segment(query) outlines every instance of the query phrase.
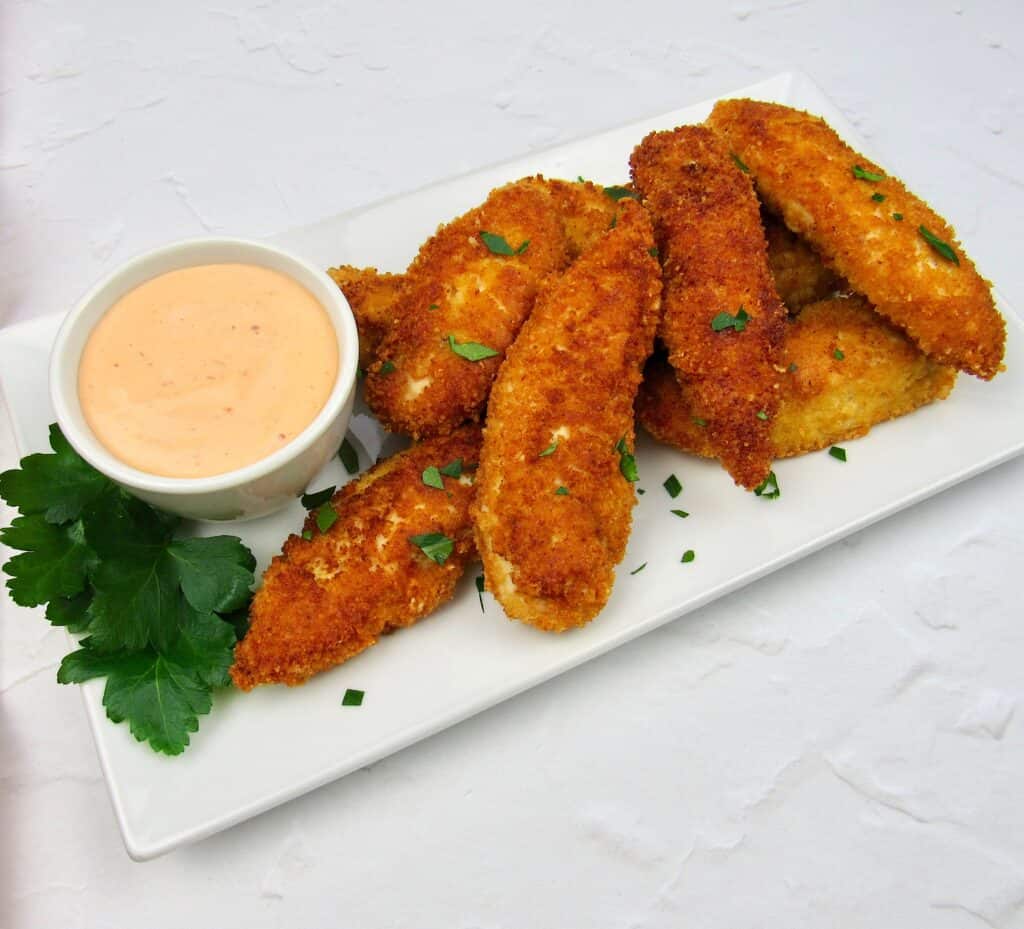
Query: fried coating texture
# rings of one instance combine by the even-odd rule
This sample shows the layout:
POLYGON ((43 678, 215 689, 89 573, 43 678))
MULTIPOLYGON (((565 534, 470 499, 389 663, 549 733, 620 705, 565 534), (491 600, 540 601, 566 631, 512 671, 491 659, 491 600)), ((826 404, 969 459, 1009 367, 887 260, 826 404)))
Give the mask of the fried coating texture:
POLYGON ((354 315, 359 336, 359 365, 364 369, 372 362, 380 342, 393 325, 395 317, 395 307, 405 284, 405 275, 382 273, 373 267, 361 268, 347 265, 328 268, 328 273, 344 294, 354 315))
POLYGON ((633 449, 633 403, 644 363, 652 348, 661 288, 660 269, 651 254, 653 233, 648 216, 637 203, 622 204, 618 224, 543 292, 501 369, 490 399, 473 518, 487 585, 511 617, 549 631, 563 631, 588 622, 601 610, 611 593, 615 566, 625 554, 636 491, 620 471, 619 440, 633 449))
POLYGON ((774 417, 778 398, 777 360, 786 315, 772 280, 758 202, 749 178, 737 167, 719 138, 704 126, 684 126, 671 131, 650 133, 633 152, 630 160, 633 180, 653 215, 664 272, 663 316, 658 334, 668 350, 669 362, 694 395, 699 406, 707 412, 707 436, 722 463, 738 484, 752 490, 765 479, 772 462, 769 424, 757 414, 774 417), (741 308, 751 317, 742 330, 712 330, 712 322, 721 312, 736 316, 741 308))
POLYGON ((956 240, 954 230, 923 201, 909 192, 899 180, 888 175, 876 182, 854 177, 854 165, 874 174, 886 175, 880 167, 852 149, 820 118, 785 106, 742 99, 721 101, 714 108, 707 124, 720 133, 749 168, 765 205, 782 216, 788 227, 808 240, 829 266, 847 279, 854 290, 865 295, 881 314, 905 331, 930 358, 990 380, 1001 368, 1005 339, 1005 323, 994 304, 990 288, 956 240), (954 249, 959 263, 944 259, 919 232, 922 226, 954 249))
POLYGON ((798 236, 789 230, 781 220, 768 212, 762 210, 762 221, 768 246, 768 261, 778 294, 790 314, 797 314, 805 305, 825 299, 839 292, 848 290, 848 286, 842 278, 826 267, 810 246, 798 236))
POLYGON ((607 228, 616 206, 597 185, 547 181, 539 176, 518 181, 494 190, 483 204, 441 228, 423 246, 405 275, 405 286, 393 309, 394 324, 378 346, 376 361, 370 365, 366 381, 366 400, 386 428, 416 437, 445 434, 467 420, 479 420, 504 354, 532 309, 539 288, 550 275, 560 273, 593 238, 597 228, 607 228), (453 351, 449 338, 460 345, 471 341, 496 351, 497 355, 472 362, 453 351), (483 241, 482 232, 500 235, 515 254, 494 254, 483 241))
MULTIPOLYGON (((877 315, 863 297, 833 298, 809 305, 788 326, 781 356, 784 369, 778 411, 770 427, 775 458, 786 458, 813 451, 866 434, 872 426, 946 397, 954 386, 957 373, 953 367, 938 364, 922 353, 902 332, 877 315), (844 358, 835 357, 837 348, 844 358)), ((715 458, 715 450, 704 428, 694 421, 703 415, 687 385, 680 386, 663 357, 649 361, 637 403, 637 419, 655 439, 704 457, 715 458)))
POLYGON ((316 673, 343 662, 373 645, 382 634, 413 624, 450 599, 466 565, 476 556, 468 510, 473 491, 471 472, 464 471, 461 478, 444 478, 444 491, 423 484, 422 471, 430 465, 442 467, 460 457, 466 466, 478 462, 481 438, 479 427, 466 426, 450 435, 425 442, 381 462, 336 493, 331 503, 339 517, 326 533, 318 532, 315 511, 307 517, 304 529, 313 534, 310 540, 292 534, 264 574, 263 585, 252 600, 249 631, 235 649, 235 662, 230 672, 235 685, 244 691, 265 683, 301 684, 316 673), (437 564, 410 542, 410 536, 439 532, 454 541, 454 549, 443 565, 437 564))

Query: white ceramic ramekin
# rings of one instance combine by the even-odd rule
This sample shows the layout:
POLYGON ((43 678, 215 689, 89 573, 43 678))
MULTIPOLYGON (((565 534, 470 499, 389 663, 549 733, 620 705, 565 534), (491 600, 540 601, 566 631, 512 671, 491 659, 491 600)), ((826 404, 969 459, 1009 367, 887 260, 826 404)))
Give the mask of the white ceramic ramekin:
POLYGON ((51 356, 49 376, 50 391, 59 426, 75 450, 95 468, 138 497, 159 508, 189 518, 212 520, 248 519, 273 512, 301 493, 336 451, 344 438, 353 405, 358 364, 358 335, 350 307, 337 285, 322 271, 293 255, 265 244, 232 238, 201 238, 167 245, 132 259, 92 289, 70 312, 60 328, 51 356), (201 478, 176 478, 153 475, 134 468, 114 457, 94 436, 82 412, 77 389, 79 362, 88 337, 100 318, 124 294, 157 275, 187 267, 217 263, 243 263, 261 265, 291 277, 312 293, 328 313, 338 339, 338 376, 328 399, 316 418, 288 444, 253 464, 222 474, 201 478))

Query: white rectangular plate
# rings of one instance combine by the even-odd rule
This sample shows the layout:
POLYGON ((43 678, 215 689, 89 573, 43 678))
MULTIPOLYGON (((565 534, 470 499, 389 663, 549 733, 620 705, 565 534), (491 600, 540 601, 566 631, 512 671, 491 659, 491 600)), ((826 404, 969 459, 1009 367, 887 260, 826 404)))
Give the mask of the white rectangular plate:
MULTIPOLYGON (((184 756, 161 757, 133 740, 126 726, 108 723, 101 703, 102 681, 84 686, 85 704, 126 846, 132 858, 146 859, 212 834, 388 755, 680 616, 823 546, 1018 454, 1024 447, 1024 366, 1021 323, 1004 305, 1008 323, 1007 371, 988 384, 963 376, 949 400, 877 428, 863 440, 847 443, 848 464, 819 453, 776 465, 783 497, 770 502, 739 491, 721 468, 640 439, 637 457, 645 495, 638 499, 631 542, 607 609, 588 628, 556 637, 507 620, 488 594, 479 602, 471 568, 451 603, 421 624, 389 637, 365 654, 295 690, 276 687, 220 694, 184 756), (367 692, 360 709, 339 706, 347 686, 367 692), (660 485, 673 472, 686 488, 673 502, 660 485), (695 549, 696 561, 680 564, 685 549, 695 549), (669 512, 675 506, 691 512, 683 521, 669 512), (629 573, 646 561, 642 574, 629 573)), ((401 271, 437 224, 473 206, 501 183, 532 173, 571 178, 582 175, 610 185, 626 180, 628 154, 647 131, 704 120, 714 101, 709 101, 480 171, 279 236, 276 241, 323 265, 345 262, 401 271)), ((22 451, 43 450, 52 416, 46 389, 47 358, 60 318, 47 316, 0 332, 0 374, 22 451)), ((835 107, 806 78, 788 73, 733 94, 783 102, 823 115, 852 145, 866 147, 835 107)), ((303 518, 298 502, 284 512, 254 523, 200 528, 199 532, 236 532, 254 549, 262 568, 303 518)), ((374 420, 363 414, 352 423, 364 467, 382 451, 382 435, 374 420)), ((333 463, 313 487, 344 481, 339 464, 333 463)))

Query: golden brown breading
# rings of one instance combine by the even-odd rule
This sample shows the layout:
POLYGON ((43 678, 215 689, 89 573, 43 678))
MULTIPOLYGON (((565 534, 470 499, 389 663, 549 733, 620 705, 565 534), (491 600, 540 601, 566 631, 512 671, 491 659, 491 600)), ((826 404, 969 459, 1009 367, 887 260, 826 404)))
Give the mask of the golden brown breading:
POLYGON ((406 286, 395 307, 395 325, 382 341, 366 380, 366 401, 388 429, 417 437, 444 434, 467 420, 479 419, 503 356, 531 310, 538 289, 547 276, 562 271, 591 235, 590 229, 597 219, 607 227, 616 205, 594 184, 553 183, 537 177, 524 179, 494 190, 484 204, 441 228, 422 248, 406 274, 406 286), (475 362, 452 351, 450 338, 457 344, 476 343, 498 353, 475 362), (486 246, 481 233, 498 234, 515 254, 495 254, 486 246), (566 210, 585 198, 587 208, 568 217, 566 210))
POLYGON ((328 268, 328 273, 342 291, 348 302, 355 318, 359 336, 359 365, 365 369, 374 358, 377 347, 394 322, 395 306, 405 284, 405 275, 381 273, 374 267, 360 268, 348 265, 328 268))
POLYGON ((631 154, 632 179, 653 214, 664 271, 663 317, 659 332, 677 376, 688 384, 708 420, 707 433, 718 457, 737 483, 750 489, 762 482, 771 467, 771 446, 768 423, 757 414, 774 416, 778 393, 777 359, 786 317, 769 270, 759 205, 749 178, 739 170, 718 137, 704 126, 684 126, 671 131, 650 133, 631 154), (739 317, 741 308, 749 317, 744 329, 713 330, 712 321, 722 313, 739 317))
MULTIPOLYGON (((904 334, 873 312, 863 297, 836 298, 808 305, 788 326, 781 357, 784 367, 779 408, 770 430, 776 458, 792 457, 866 434, 876 424, 900 416, 949 394, 955 383, 956 369, 931 361, 904 334)), ((680 386, 663 358, 649 361, 637 404, 637 419, 656 439, 704 457, 716 457, 705 430, 697 422, 703 415, 687 385, 680 386)))
POLYGON ((1005 340, 1005 323, 995 307, 990 289, 956 239, 952 227, 890 175, 876 182, 855 177, 854 166, 875 175, 886 175, 880 167, 852 149, 820 118, 781 105, 745 100, 728 100, 717 103, 707 123, 722 136, 748 167, 767 206, 782 216, 789 228, 806 238, 827 262, 933 359, 990 380, 1001 368, 1005 340), (958 263, 942 258, 919 231, 923 227, 954 250, 958 263))
POLYGON ((325 534, 318 531, 315 511, 306 518, 305 529, 313 534, 310 540, 292 534, 264 574, 263 585, 252 601, 249 632, 236 648, 231 677, 243 691, 265 683, 301 684, 312 675, 345 661, 374 644, 383 633, 415 623, 449 599, 467 563, 476 555, 468 512, 473 490, 471 471, 458 478, 444 478, 445 491, 425 485, 421 473, 429 466, 443 467, 459 457, 467 467, 479 461, 480 428, 468 425, 450 435, 425 442, 381 462, 357 480, 345 485, 330 501, 338 518, 325 534), (410 541, 410 536, 442 532, 455 546, 443 564, 435 563, 410 541))
POLYGON ((783 303, 791 314, 797 314, 804 305, 825 299, 839 292, 848 290, 846 283, 836 274, 825 266, 819 257, 807 243, 788 229, 780 219, 766 211, 762 211, 762 220, 768 247, 768 261, 778 294, 783 303))
POLYGON ((652 349, 661 286, 659 266, 652 256, 653 234, 648 216, 637 203, 622 204, 618 224, 543 292, 501 369, 490 399, 473 516, 487 585, 510 616, 546 630, 561 631, 586 623, 600 611, 611 593, 615 566, 624 555, 636 492, 620 471, 619 441, 633 449, 633 404, 644 361, 652 349))

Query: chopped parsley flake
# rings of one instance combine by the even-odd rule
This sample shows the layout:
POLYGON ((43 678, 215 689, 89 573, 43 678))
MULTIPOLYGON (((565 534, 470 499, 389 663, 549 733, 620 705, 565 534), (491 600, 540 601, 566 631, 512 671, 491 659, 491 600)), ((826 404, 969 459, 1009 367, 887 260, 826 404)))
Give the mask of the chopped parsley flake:
POLYGON ((756 413, 757 418, 762 421, 767 421, 769 417, 766 411, 761 410, 756 413))
POLYGON ((920 234, 937 253, 946 260, 959 266, 959 259, 956 253, 950 245, 936 236, 923 225, 921 225, 918 230, 920 234))
POLYGON ((845 353, 838 347, 834 349, 833 354, 834 359, 841 361, 845 359, 845 353))
POLYGON ((355 475, 359 470, 359 461, 357 452, 347 437, 343 441, 338 451, 338 456, 349 475, 355 475))
POLYGON ((318 508, 315 512, 315 517, 317 526, 321 533, 327 532, 334 524, 338 520, 338 515, 329 502, 318 508))
POLYGON ((300 499, 303 506, 308 510, 316 509, 331 499, 336 489, 334 485, 318 491, 302 495, 300 499))
POLYGON ((458 458, 439 469, 440 474, 453 478, 461 478, 463 467, 463 458, 458 458))
POLYGON ((428 308, 430 311, 434 311, 439 309, 440 308, 439 304, 433 303, 431 304, 430 304, 428 308))
POLYGON ((499 255, 508 256, 518 255, 523 253, 529 245, 529 239, 525 240, 517 248, 513 249, 503 236, 485 231, 480 231, 480 237, 483 242, 491 253, 499 255))
POLYGON ((421 549, 424 555, 439 565, 443 565, 451 554, 454 548, 453 541, 442 533, 435 532, 410 536, 409 541, 415 546, 421 549))
POLYGON ((301 534, 301 538, 307 541, 311 541, 313 537, 312 531, 308 529, 304 529, 301 534))
POLYGON ((644 488, 639 488, 639 486, 636 490, 636 491, 638 495, 644 495, 646 492, 644 488))
POLYGON ((485 580, 484 575, 478 575, 475 580, 476 587, 480 604, 481 611, 485 612, 484 602, 482 597, 485 587, 485 580))
POLYGON ((499 356, 499 352, 482 344, 470 341, 462 343, 458 343, 453 335, 449 334, 448 339, 449 346, 454 353, 465 359, 473 362, 477 362, 492 357, 499 356))
POLYGON ((670 474, 668 478, 663 482, 663 486, 671 498, 676 498, 681 492, 683 488, 681 483, 678 479, 675 474, 670 474))
POLYGON ((754 494, 765 499, 776 499, 781 496, 781 492, 777 478, 774 471, 769 471, 768 475, 763 482, 754 489, 754 494))
POLYGON ((651 257, 658 258, 659 256, 659 250, 656 246, 648 249, 648 253, 651 257))
POLYGON ((692 418, 692 422, 699 427, 707 427, 707 420, 700 417, 694 416, 692 418))
POLYGON ((895 212, 891 215, 893 219, 898 222, 903 221, 904 217, 902 213, 895 212))
POLYGON ((423 485, 437 489, 444 490, 444 482, 439 468, 432 465, 423 470, 421 477, 423 485))
POLYGON ((390 360, 386 360, 380 367, 379 373, 384 376, 391 374, 396 370, 395 364, 390 360))
POLYGON ((750 174, 750 169, 735 152, 730 152, 731 158, 737 167, 744 173, 750 174))
POLYGON ((556 450, 558 446, 558 441, 554 440, 545 449, 538 453, 538 457, 547 457, 553 454, 556 450))
POLYGON ((711 327, 713 331, 719 332, 730 328, 737 332, 741 332, 745 329, 750 317, 742 305, 738 310, 735 316, 724 311, 717 314, 711 321, 711 327))
POLYGON ((631 576, 640 573, 646 566, 648 562, 644 562, 638 567, 629 573, 631 576))
POLYGON ((625 437, 619 440, 615 447, 620 456, 620 471, 627 481, 632 483, 638 481, 639 475, 634 455, 629 452, 625 437))
POLYGON ((791 362, 786 370, 790 373, 795 373, 798 369, 797 363, 791 362))
POLYGON ((670 512, 680 518, 688 518, 689 514, 688 512, 680 509, 674 509, 670 511, 670 512))
POLYGON ((564 496, 569 495, 569 491, 567 487, 561 486, 555 490, 555 494, 560 496, 564 496))
POLYGON ((639 194, 627 187, 616 185, 603 188, 605 194, 616 201, 620 200, 624 198, 640 199, 639 194))
POLYGON ((874 192, 871 197, 871 200, 878 203, 885 202, 886 196, 878 192, 874 192))
POLYGON ((365 695, 365 691, 349 688, 345 692, 342 699, 342 706, 361 706, 365 695))
POLYGON ((683 554, 681 559, 681 563, 689 563, 695 561, 695 552, 691 549, 687 549, 683 554))
POLYGON ((833 446, 829 449, 829 455, 838 460, 843 462, 847 462, 847 454, 845 449, 841 447, 833 446))
POLYGON ((872 182, 879 182, 885 180, 885 175, 869 171, 863 168, 859 165, 852 166, 852 173, 855 178, 872 182))

